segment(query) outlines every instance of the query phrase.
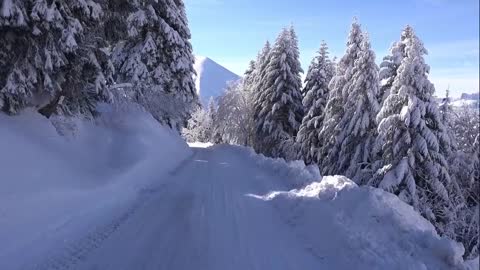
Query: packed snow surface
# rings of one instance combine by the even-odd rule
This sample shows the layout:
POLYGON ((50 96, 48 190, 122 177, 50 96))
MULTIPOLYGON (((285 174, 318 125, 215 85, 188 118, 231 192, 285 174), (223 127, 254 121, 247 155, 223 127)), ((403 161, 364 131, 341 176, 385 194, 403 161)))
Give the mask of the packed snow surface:
POLYGON ((473 269, 479 261, 462 262, 463 249, 459 244, 440 237, 435 233, 433 226, 394 196, 378 189, 359 187, 347 178, 339 176, 320 177, 318 170, 298 162, 289 163, 256 155, 249 149, 236 146, 220 146, 192 145, 190 149, 175 133, 157 125, 151 117, 143 113, 127 114, 111 112, 104 114, 99 122, 94 124, 78 122, 75 136, 60 137, 47 120, 34 113, 25 113, 17 117, 0 116, 1 177, 0 182, 0 269, 95 269, 110 270, 174 269, 244 270, 248 269, 303 270, 316 269, 473 269))
POLYGON ((203 105, 207 105, 210 98, 215 98, 220 96, 224 91, 230 82, 237 81, 240 77, 214 61, 207 57, 197 56, 196 55, 195 60, 194 68, 197 74, 195 78, 197 93, 199 96, 203 105))

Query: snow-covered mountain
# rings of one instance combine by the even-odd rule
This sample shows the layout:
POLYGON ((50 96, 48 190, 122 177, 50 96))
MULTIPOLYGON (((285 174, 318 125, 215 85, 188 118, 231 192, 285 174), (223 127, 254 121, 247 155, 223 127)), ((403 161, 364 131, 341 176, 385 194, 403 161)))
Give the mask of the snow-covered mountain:
POLYGON ((468 100, 479 100, 480 98, 480 94, 478 93, 462 93, 461 98, 461 99, 468 100))
POLYGON ((197 74, 195 80, 197 92, 203 105, 206 105, 211 96, 212 97, 216 98, 223 92, 230 81, 235 81, 241 78, 239 76, 207 57, 196 56, 195 59, 195 63, 194 67, 197 74))
POLYGON ((463 107, 465 106, 473 108, 478 108, 480 99, 478 93, 462 93, 460 99, 457 99, 452 102, 452 105, 455 107, 463 107))
MULTIPOLYGON (((471 108, 478 108, 480 105, 480 98, 478 93, 462 93, 460 97, 461 98, 451 98, 450 101, 452 106, 458 108, 468 107, 471 108)), ((444 97, 437 97, 436 99, 439 104, 443 103, 444 97)))

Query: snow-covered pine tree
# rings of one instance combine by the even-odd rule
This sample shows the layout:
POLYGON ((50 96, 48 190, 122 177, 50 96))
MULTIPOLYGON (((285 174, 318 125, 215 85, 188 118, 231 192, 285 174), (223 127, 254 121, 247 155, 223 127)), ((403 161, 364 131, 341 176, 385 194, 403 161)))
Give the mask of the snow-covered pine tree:
POLYGON ((377 143, 381 149, 381 161, 382 165, 377 174, 369 183, 396 194, 404 201, 412 205, 434 224, 440 233, 450 234, 449 224, 454 218, 455 213, 453 209, 452 198, 458 196, 458 186, 449 174, 446 156, 450 148, 450 142, 441 119, 438 106, 433 97, 435 89, 432 83, 428 79, 429 67, 425 62, 423 57, 427 52, 423 45, 410 26, 407 26, 402 34, 405 38, 402 42, 405 47, 405 53, 394 80, 390 93, 386 99, 377 117, 378 124, 379 122, 377 143))
POLYGON ((339 131, 336 140, 336 144, 332 149, 338 149, 338 153, 331 151, 338 159, 335 164, 331 164, 331 168, 334 168, 335 173, 347 176, 358 183, 362 183, 372 177, 371 168, 373 152, 373 147, 376 135, 376 116, 380 108, 378 102, 377 98, 379 86, 378 73, 378 67, 375 62, 375 54, 372 50, 368 36, 364 34, 357 57, 354 62, 353 68, 345 74, 345 78, 346 82, 343 87, 342 98, 344 101, 344 112, 335 128, 339 131))
POLYGON ((451 125, 450 127, 451 131, 455 134, 455 138, 457 142, 456 146, 460 151, 468 153, 473 152, 472 147, 474 143, 480 129, 480 116, 478 113, 478 109, 467 106, 463 106, 454 110, 450 116, 451 117, 449 121, 451 125))
POLYGON ((193 68, 194 59, 190 42, 190 35, 183 0, 138 0, 125 3, 125 9, 131 10, 127 20, 127 26, 128 36, 125 40, 121 40, 116 44, 113 55, 113 61, 117 69, 117 83, 132 83, 135 99, 154 115, 156 119, 175 128, 179 128, 185 124, 192 110, 198 106, 198 98, 196 94, 194 81, 192 76, 195 72, 193 68), (169 104, 176 104, 173 108, 166 110, 159 109, 169 104))
POLYGON ((462 237, 464 245, 466 249, 466 253, 465 255, 467 259, 471 259, 478 258, 480 251, 479 249, 480 237, 480 177, 480 132, 476 137, 473 147, 474 150, 472 156, 473 163, 473 167, 470 185, 467 196, 465 196, 467 200, 467 205, 470 214, 469 219, 467 219, 469 227, 467 227, 465 235, 462 237))
MULTIPOLYGON (((459 142, 458 147, 453 153, 449 161, 450 173, 452 178, 458 182, 462 194, 461 201, 454 201, 458 211, 455 224, 455 240, 462 243, 465 248, 464 259, 473 259, 479 255, 479 227, 480 181, 479 142, 479 127, 480 123, 477 110, 467 107, 456 110, 447 115, 447 122, 451 131, 455 132, 454 138, 459 142)), ((446 110, 444 102, 441 107, 442 112, 446 110)))
POLYGON ((100 11, 94 12, 99 14, 97 19, 93 20, 88 17, 82 19, 84 22, 84 32, 82 40, 82 46, 80 46, 77 53, 78 57, 70 64, 71 69, 67 76, 67 81, 71 81, 70 90, 70 94, 65 95, 65 100, 59 104, 60 110, 67 114, 80 114, 88 117, 93 116, 97 113, 95 105, 99 102, 113 102, 113 95, 110 87, 114 82, 113 77, 115 70, 111 61, 109 49, 110 45, 105 37, 105 22, 106 18, 105 13, 104 1, 100 0, 94 1, 74 1, 82 6, 83 14, 88 14, 88 11, 95 2, 99 3, 95 6, 100 11))
POLYGON ((208 117, 211 121, 210 132, 210 142, 218 144, 223 142, 222 137, 221 130, 218 125, 219 120, 218 109, 217 103, 215 98, 211 97, 210 98, 207 107, 207 111, 208 117))
MULTIPOLYGON (((247 86, 250 90, 250 94, 253 108, 252 109, 254 113, 256 109, 256 104, 255 100, 257 100, 260 98, 260 94, 262 93, 264 78, 266 74, 266 68, 269 62, 271 49, 271 43, 267 40, 264 45, 261 51, 257 55, 255 63, 255 67, 254 71, 251 76, 251 82, 247 82, 247 86)), ((252 139, 252 145, 255 149, 259 149, 262 144, 262 140, 255 135, 254 135, 252 139)), ((255 117, 255 112, 252 116, 255 117)), ((256 121, 255 119, 252 121, 256 121)))
POLYGON ((397 75, 397 71, 404 57, 405 53, 405 45, 403 41, 408 38, 409 33, 403 32, 402 33, 400 42, 394 42, 390 49, 390 54, 384 57, 380 65, 379 78, 381 85, 378 95, 378 100, 380 104, 383 104, 384 100, 388 97, 395 78, 397 75))
POLYGON ((337 145, 336 140, 338 133, 336 127, 344 115, 344 108, 345 104, 344 95, 344 87, 347 83, 346 76, 351 73, 356 59, 357 59, 361 50, 362 32, 359 24, 356 19, 354 19, 347 41, 347 47, 345 55, 340 60, 337 65, 335 75, 330 82, 329 86, 330 92, 326 107, 323 124, 319 135, 322 141, 319 156, 321 161, 320 166, 324 175, 330 175, 337 174, 336 170, 336 165, 339 157, 338 156, 339 149, 334 149, 337 145))
POLYGON ((298 131, 303 114, 303 109, 301 93, 302 82, 299 74, 303 72, 300 65, 297 39, 292 27, 291 29, 284 29, 279 35, 270 53, 269 60, 265 70, 265 76, 263 76, 261 83, 261 88, 257 89, 255 104, 255 114, 254 118, 257 126, 255 148, 257 152, 262 153, 268 156, 281 157, 286 153, 282 146, 287 141, 293 141, 298 131))
POLYGON ((264 78, 266 74, 266 68, 269 62, 271 49, 270 41, 267 41, 262 49, 258 54, 255 63, 255 68, 251 76, 251 82, 245 82, 251 85, 250 88, 253 96, 256 100, 259 96, 263 87, 264 78))
POLYGON ((455 222, 455 240, 462 243, 465 248, 464 259, 473 259, 479 255, 479 226, 480 222, 479 218, 480 192, 480 164, 479 159, 478 136, 472 148, 472 152, 465 152, 458 150, 449 162, 452 177, 458 181, 462 195, 463 201, 455 201, 457 210, 457 214, 455 222))
POLYGON ((303 159, 306 164, 316 163, 320 162, 318 154, 321 145, 319 134, 323 121, 324 114, 329 92, 328 85, 334 74, 334 67, 328 56, 328 45, 323 41, 316 57, 312 61, 305 79, 305 85, 303 89, 304 97, 302 103, 306 112, 296 138, 301 150, 299 158, 303 159))
POLYGON ((451 103, 451 99, 449 93, 449 89, 447 89, 445 98, 442 101, 439 107, 439 112, 440 110, 441 117, 443 124, 446 127, 446 131, 450 141, 451 142, 450 147, 447 158, 450 158, 454 156, 457 148, 458 147, 457 142, 455 135, 453 119, 455 118, 453 108, 451 103))
POLYGON ((59 1, 35 0, 7 0, 2 3, 0 13, 0 77, 0 98, 3 110, 9 113, 14 113, 25 107, 35 107, 47 117, 56 112, 59 104, 65 100, 68 109, 81 112, 93 110, 90 105, 85 108, 84 104, 89 104, 91 100, 104 99, 108 100, 110 95, 108 91, 107 82, 112 70, 108 64, 108 58, 101 49, 103 44, 95 36, 98 32, 98 27, 102 25, 102 7, 95 1, 88 1, 84 0, 76 1, 69 0, 59 1))
POLYGON ((243 81, 244 90, 246 91, 250 91, 254 90, 252 88, 254 84, 256 67, 256 62, 253 60, 252 59, 249 63, 249 65, 248 69, 244 72, 243 81))
POLYGON ((450 116, 452 112, 451 97, 450 99, 449 93, 449 89, 447 89, 445 94, 445 98, 443 98, 439 108, 440 108, 440 112, 442 116, 442 121, 443 119, 444 123, 448 123, 449 121, 450 116))

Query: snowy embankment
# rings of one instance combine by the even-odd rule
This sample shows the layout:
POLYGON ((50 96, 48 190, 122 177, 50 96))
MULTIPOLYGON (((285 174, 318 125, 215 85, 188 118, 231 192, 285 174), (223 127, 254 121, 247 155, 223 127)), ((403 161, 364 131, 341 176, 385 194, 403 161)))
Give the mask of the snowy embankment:
POLYGON ((165 174, 191 155, 191 151, 179 136, 167 128, 162 127, 149 115, 140 111, 118 112, 106 110, 96 123, 78 120, 73 126, 76 130, 74 136, 60 136, 50 121, 35 112, 25 112, 18 116, 13 117, 0 114, 0 148, 2 152, 0 159, 1 172, 0 181, 0 266, 9 267, 3 263, 19 261, 15 257, 23 253, 23 260, 27 261, 35 256, 44 256, 40 251, 47 250, 53 243, 75 241, 76 236, 107 222, 117 213, 121 213, 123 207, 133 201, 142 188, 161 184, 165 174))
POLYGON ((75 136, 59 136, 50 122, 35 113, 27 112, 15 117, 0 116, 1 177, 0 182, 0 269, 211 269, 286 269, 436 269, 478 269, 478 260, 466 263, 462 259, 463 249, 461 245, 437 235, 432 225, 395 196, 378 189, 358 186, 342 176, 321 177, 317 168, 305 166, 302 162, 289 162, 257 155, 250 149, 238 146, 193 144, 191 150, 176 133, 159 126, 153 118, 141 112, 121 112, 105 111, 95 124, 77 120, 75 136))
POLYGON ((286 162, 280 159, 270 159, 258 154, 257 159, 258 164, 270 167, 280 174, 292 180, 291 186, 310 181, 305 187, 288 191, 275 191, 265 194, 248 194, 248 196, 273 204, 300 239, 308 246, 308 250, 327 264, 332 269, 467 269, 476 270, 479 266, 479 258, 465 263, 463 259, 464 249, 462 245, 437 234, 432 224, 395 196, 380 189, 369 187, 360 187, 344 176, 324 176, 317 182, 313 181, 319 174, 317 169, 305 165, 301 162, 286 162))

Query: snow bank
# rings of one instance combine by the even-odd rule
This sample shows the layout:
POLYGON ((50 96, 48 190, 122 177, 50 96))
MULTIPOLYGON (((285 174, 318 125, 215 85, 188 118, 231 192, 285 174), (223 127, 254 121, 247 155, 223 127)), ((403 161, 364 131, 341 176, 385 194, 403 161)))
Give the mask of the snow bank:
POLYGON ((189 146, 193 148, 208 148, 213 146, 215 144, 211 143, 195 142, 191 142, 193 143, 188 143, 189 146))
MULTIPOLYGON (((308 249, 316 256, 320 258, 335 269, 470 269, 468 265, 464 263, 462 257, 464 250, 462 245, 448 239, 439 237, 431 224, 417 213, 412 207, 404 203, 395 196, 382 190, 368 187, 360 187, 350 180, 342 176, 326 176, 319 182, 314 182, 301 189, 274 192, 264 195, 249 195, 267 202, 274 203, 286 220, 294 229, 298 237, 308 243, 308 249)), ((469 262, 473 268, 476 262, 469 262)))
POLYGON ((312 165, 307 166, 304 162, 299 160, 295 161, 286 161, 282 158, 268 158, 261 154, 257 154, 252 148, 246 148, 251 158, 255 160, 258 166, 260 166, 268 170, 275 171, 279 175, 283 176, 289 180, 288 184, 291 188, 303 186, 314 181, 321 179, 321 175, 318 166, 312 165))
POLYGON ((191 155, 191 151, 183 140, 173 130, 160 126, 150 115, 138 110, 120 111, 104 106, 102 115, 95 123, 81 120, 54 121, 65 136, 60 136, 50 121, 33 111, 25 111, 21 115, 12 117, 0 114, 0 172, 0 263, 3 258, 24 252, 33 253, 28 246, 45 247, 48 243, 37 245, 31 244, 50 235, 49 240, 56 240, 53 236, 66 227, 73 231, 90 220, 101 219, 105 211, 113 212, 134 199, 144 187, 159 184, 168 178, 166 174, 182 161, 191 155))
POLYGON ((467 269, 470 270, 476 270, 480 269, 480 261, 478 256, 477 258, 467 261, 466 260, 467 269))

